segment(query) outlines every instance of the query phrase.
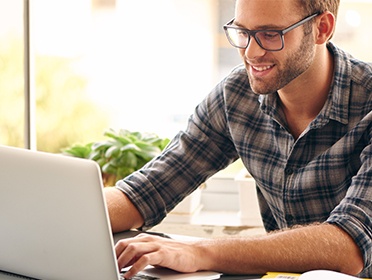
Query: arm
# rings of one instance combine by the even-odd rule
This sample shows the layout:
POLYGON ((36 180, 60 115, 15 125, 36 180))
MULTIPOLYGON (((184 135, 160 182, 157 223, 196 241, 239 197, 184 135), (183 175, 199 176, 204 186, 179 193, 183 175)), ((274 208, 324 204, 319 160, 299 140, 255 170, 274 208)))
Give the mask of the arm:
POLYGON ((363 262, 360 251, 348 234, 338 227, 330 224, 322 224, 320 225, 315 225, 277 232, 260 238, 246 240, 243 238, 232 240, 227 240, 220 244, 215 244, 219 240, 211 241, 211 246, 205 248, 201 247, 206 250, 206 254, 211 256, 211 262, 205 265, 211 265, 210 269, 216 269, 223 266, 227 272, 234 273, 249 273, 253 272, 263 273, 269 271, 283 271, 302 272, 314 269, 327 269, 339 271, 349 274, 358 274, 363 268, 363 262), (218 252, 229 252, 231 256, 223 256, 218 252))
POLYGON ((357 274, 363 269, 363 262, 360 251, 349 235, 336 226, 327 224, 302 227, 279 232, 256 238, 240 237, 234 238, 201 240, 187 243, 155 237, 146 236, 120 241, 116 247, 119 266, 122 267, 133 264, 132 260, 136 260, 131 270, 124 276, 131 277, 149 264, 162 266, 183 272, 191 272, 199 270, 214 270, 234 274, 264 273, 268 271, 284 271, 301 272, 314 269, 327 269, 339 271, 349 274, 357 274))
POLYGON ((112 187, 104 188, 104 192, 108 209, 111 225, 113 232, 118 232, 134 228, 138 228, 142 226, 144 221, 141 215, 137 209, 123 192, 116 188, 112 187))
POLYGON ((158 157, 156 157, 141 168, 116 183, 115 188, 121 190, 125 195, 111 190, 107 195, 107 202, 113 230, 115 232, 129 228, 140 227, 145 230, 152 227, 162 221, 166 215, 186 196, 202 184, 205 180, 237 159, 238 155, 230 137, 225 135, 228 130, 225 118, 225 113, 221 91, 222 84, 216 90, 201 103, 190 118, 187 129, 178 133, 158 157), (214 117, 209 117, 210 113, 214 117), (134 212, 135 216, 131 217, 134 212))

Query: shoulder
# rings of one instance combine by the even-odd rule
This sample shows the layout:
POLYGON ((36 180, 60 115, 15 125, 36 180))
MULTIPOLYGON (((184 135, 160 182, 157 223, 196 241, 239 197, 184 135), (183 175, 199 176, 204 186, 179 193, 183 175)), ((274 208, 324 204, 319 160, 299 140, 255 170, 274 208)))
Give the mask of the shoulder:
POLYGON ((360 85, 361 85, 369 91, 372 91, 372 64, 361 61, 357 59, 353 58, 352 60, 351 58, 352 70, 352 81, 360 85))
POLYGON ((331 43, 329 43, 328 47, 334 55, 335 59, 335 73, 336 77, 338 76, 343 83, 347 83, 351 82, 364 88, 368 91, 372 91, 372 63, 363 61, 354 57, 354 56, 342 50, 331 43))

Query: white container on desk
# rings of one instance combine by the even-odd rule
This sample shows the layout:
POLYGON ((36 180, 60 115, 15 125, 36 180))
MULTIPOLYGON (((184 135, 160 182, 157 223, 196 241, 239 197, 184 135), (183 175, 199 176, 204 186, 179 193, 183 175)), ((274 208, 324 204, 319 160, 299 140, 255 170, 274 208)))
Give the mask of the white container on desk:
POLYGON ((237 175, 234 180, 238 183, 239 197, 239 205, 240 209, 239 214, 240 220, 242 225, 256 227, 262 227, 263 224, 259 208, 255 181, 250 175, 246 169, 242 169, 237 175))
POLYGON ((195 216, 199 213, 203 206, 201 203, 201 191, 203 187, 203 185, 199 187, 196 190, 188 196, 183 199, 172 211, 168 213, 167 217, 164 220, 165 223, 184 223, 188 224, 192 223, 193 220, 195 216))

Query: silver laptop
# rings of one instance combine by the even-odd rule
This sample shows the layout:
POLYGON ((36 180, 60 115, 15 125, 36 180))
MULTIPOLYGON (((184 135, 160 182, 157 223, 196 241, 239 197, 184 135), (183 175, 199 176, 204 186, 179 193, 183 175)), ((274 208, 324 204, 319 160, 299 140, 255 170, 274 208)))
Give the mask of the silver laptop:
POLYGON ((22 149, 0 146, 0 270, 39 279, 119 279, 119 275, 114 251, 112 234, 110 230, 108 216, 102 191, 102 185, 99 167, 95 162, 66 156, 32 151, 22 149))
MULTIPOLYGON (((4 146, 0 146, 0 269, 0 279, 18 279, 22 277, 51 280, 55 279, 72 280, 116 280, 120 279, 114 249, 114 243, 105 202, 102 190, 101 174, 98 165, 93 161, 54 154, 32 151, 25 149, 4 146)), ((185 278, 178 278, 181 274, 173 272, 177 279, 218 279, 220 274, 212 272, 198 275, 202 278, 192 278, 198 274, 183 275, 185 278)), ((154 271, 150 270, 151 274, 163 280, 161 271, 154 271)), ((167 270, 165 275, 171 273, 167 270)))

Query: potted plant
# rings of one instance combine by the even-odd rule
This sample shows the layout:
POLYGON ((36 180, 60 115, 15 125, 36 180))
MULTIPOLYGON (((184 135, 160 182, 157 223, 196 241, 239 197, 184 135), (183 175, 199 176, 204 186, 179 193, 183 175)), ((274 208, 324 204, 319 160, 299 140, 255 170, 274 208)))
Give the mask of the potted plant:
POLYGON ((135 171, 139 169, 150 160, 161 153, 161 152, 170 141, 168 138, 161 138, 153 133, 147 133, 133 132, 123 129, 117 131, 110 129, 104 133, 104 136, 108 137, 108 140, 94 142, 83 145, 77 144, 62 150, 62 153, 66 155, 94 160, 98 163, 101 169, 103 182, 105 186, 113 186, 117 180, 125 177, 135 171))

